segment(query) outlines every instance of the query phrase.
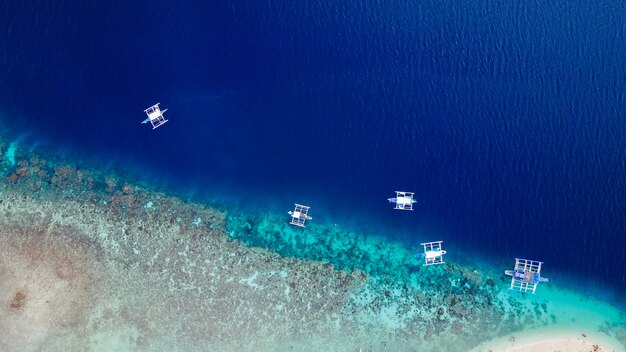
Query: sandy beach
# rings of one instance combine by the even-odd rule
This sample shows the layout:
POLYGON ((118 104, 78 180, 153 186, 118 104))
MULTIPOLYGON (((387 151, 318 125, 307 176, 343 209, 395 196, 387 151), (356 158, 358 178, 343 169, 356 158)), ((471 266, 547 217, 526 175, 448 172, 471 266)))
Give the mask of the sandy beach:
POLYGON ((567 352, 621 352, 625 351, 624 346, 619 341, 606 335, 597 332, 589 333, 574 333, 575 329, 559 326, 553 326, 544 331, 538 330, 523 331, 517 334, 510 335, 482 343, 470 352, 552 352, 556 351, 567 352), (564 331, 569 329, 569 333, 564 331))
POLYGON ((498 348, 492 347, 478 351, 490 351, 494 352, 499 351, 508 352, 506 351, 527 352, 552 352, 557 351, 580 352, 586 352, 590 351, 599 352, 614 351, 603 346, 590 342, 578 340, 562 339, 553 339, 555 340, 550 340, 516 346, 514 342, 509 345, 511 346, 498 348))

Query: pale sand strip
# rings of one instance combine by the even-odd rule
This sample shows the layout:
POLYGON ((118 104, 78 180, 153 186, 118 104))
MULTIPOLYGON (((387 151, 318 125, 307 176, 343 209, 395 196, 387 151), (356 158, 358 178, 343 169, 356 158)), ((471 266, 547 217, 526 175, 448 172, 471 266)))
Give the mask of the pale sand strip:
POLYGON ((511 335, 496 339, 482 344, 470 352, 553 352, 624 352, 624 349, 619 342, 608 336, 600 333, 594 333, 591 335, 584 333, 578 334, 572 333, 544 332, 535 330, 522 332, 516 335, 511 335))
POLYGON ((555 351, 584 352, 588 351, 601 352, 611 351, 606 349, 598 344, 594 344, 590 342, 581 340, 559 339, 554 340, 549 340, 510 348, 503 351, 530 352, 553 352, 555 351))

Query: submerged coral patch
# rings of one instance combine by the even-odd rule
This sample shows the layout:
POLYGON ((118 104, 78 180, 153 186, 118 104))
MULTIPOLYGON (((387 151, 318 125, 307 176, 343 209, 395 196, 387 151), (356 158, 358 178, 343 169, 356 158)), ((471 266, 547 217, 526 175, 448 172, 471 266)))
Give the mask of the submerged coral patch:
POLYGON ((16 309, 23 307, 26 297, 26 296, 23 292, 19 291, 17 291, 14 296, 9 305, 11 308, 16 309))

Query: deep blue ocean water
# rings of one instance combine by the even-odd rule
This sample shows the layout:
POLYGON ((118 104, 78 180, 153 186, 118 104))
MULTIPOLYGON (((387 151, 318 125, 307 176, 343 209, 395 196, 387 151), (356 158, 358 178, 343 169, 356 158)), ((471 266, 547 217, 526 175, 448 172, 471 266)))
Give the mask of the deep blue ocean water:
POLYGON ((130 169, 182 191, 225 200, 247 207, 288 211, 294 201, 312 205, 312 214, 318 221, 357 223, 387 230, 380 234, 408 241, 443 239, 454 247, 501 261, 518 256, 546 261, 545 274, 558 284, 560 277, 585 284, 596 283, 624 298, 626 291, 626 3, 622 1, 338 1, 232 1, 142 2, 69 1, 59 2, 8 0, 0 4, 0 122, 27 143, 45 145, 55 151, 111 168, 130 169), (418 203, 413 213, 393 212, 385 201, 396 190, 415 191, 418 203), (159 101, 170 122, 155 131, 142 124, 144 109, 159 101))

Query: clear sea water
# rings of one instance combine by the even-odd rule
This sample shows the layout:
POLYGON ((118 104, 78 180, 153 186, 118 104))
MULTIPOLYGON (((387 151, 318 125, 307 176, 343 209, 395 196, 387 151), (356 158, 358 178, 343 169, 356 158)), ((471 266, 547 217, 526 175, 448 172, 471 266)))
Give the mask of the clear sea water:
POLYGON ((469 253, 502 263, 517 256, 545 261, 545 274, 556 284, 596 284, 621 298, 626 290, 626 1, 408 1, 348 0, 342 1, 234 0, 172 2, 38 1, 6 0, 0 6, 0 122, 26 144, 46 146, 53 151, 111 169, 133 170, 155 183, 166 184, 175 190, 222 201, 248 209, 287 211, 295 201, 311 205, 315 221, 354 223, 406 242, 442 239, 454 247, 459 258, 469 253), (414 213, 393 212, 385 200, 396 190, 415 191, 418 202, 414 213), (159 101, 168 110, 169 123, 155 131, 140 123, 145 117, 142 110, 159 101))

